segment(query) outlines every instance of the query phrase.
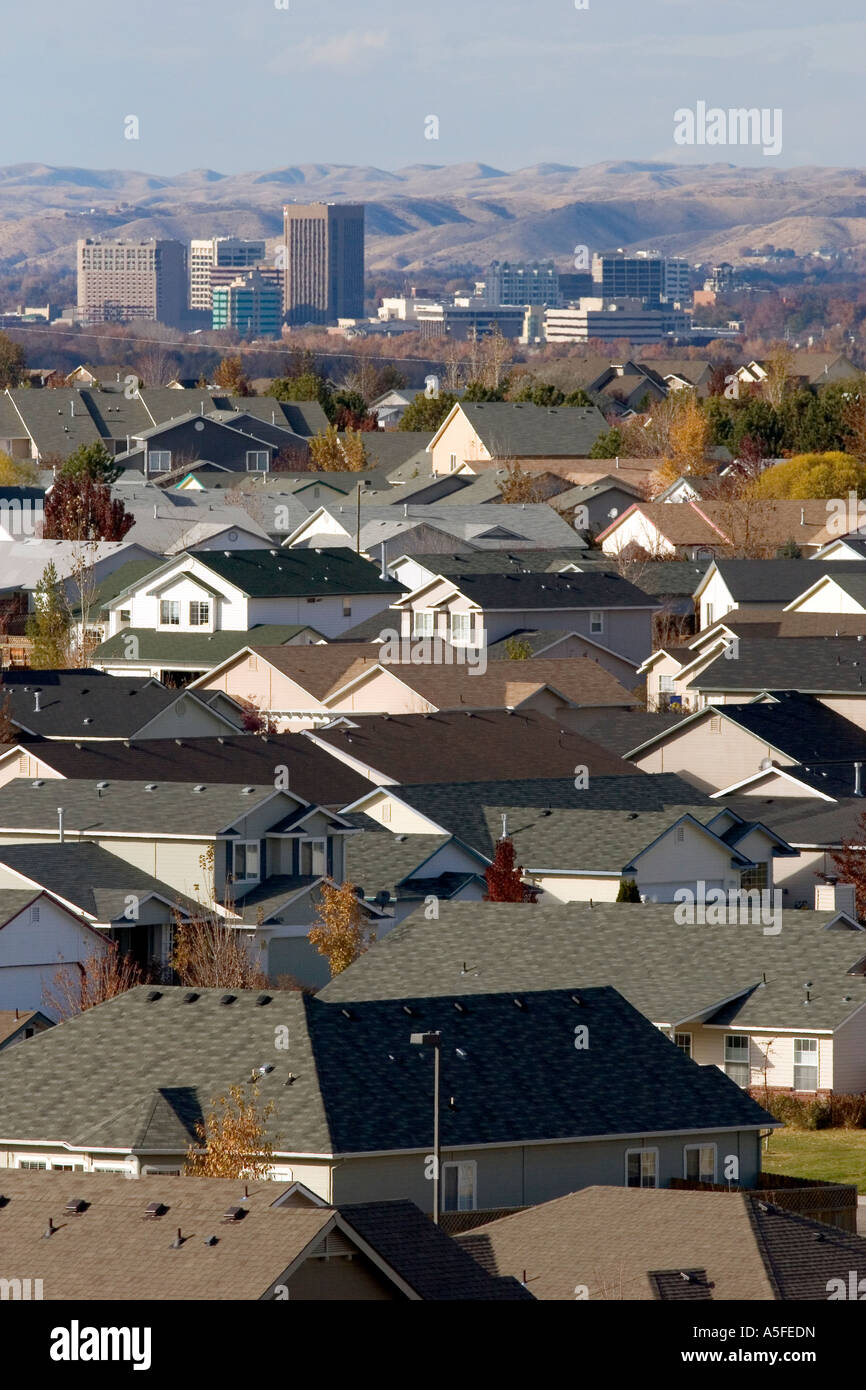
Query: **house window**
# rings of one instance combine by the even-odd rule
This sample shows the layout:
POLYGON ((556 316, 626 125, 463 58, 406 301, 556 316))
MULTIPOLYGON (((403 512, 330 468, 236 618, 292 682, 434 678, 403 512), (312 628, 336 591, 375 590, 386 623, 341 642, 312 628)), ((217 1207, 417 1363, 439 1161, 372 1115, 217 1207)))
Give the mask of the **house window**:
POLYGON ((160 600, 160 625, 180 625, 180 602, 177 600, 160 600))
POLYGON ((432 610, 416 610, 413 611, 413 622, 412 633, 413 637, 423 638, 432 637, 434 630, 434 614, 432 610))
POLYGON ((715 1144, 703 1145, 684 1146, 684 1179, 708 1183, 715 1183, 716 1177, 716 1148, 715 1144))
POLYGON ((120 624, 126 626, 131 624, 131 609, 121 609, 119 614, 120 624))
POLYGON ((676 843, 684 843, 684 827, 679 825, 676 829, 675 837, 676 843))
POLYGON ((442 1164, 442 1211, 457 1211, 474 1210, 476 1206, 476 1181, 477 1167, 474 1161, 448 1162, 442 1164))
POLYGON ((661 675, 659 678, 659 689, 660 693, 672 693, 674 690, 674 679, 672 675, 661 675))
POLYGON ((590 630, 591 634, 601 634, 604 630, 604 613, 598 609, 590 612, 590 630))
POLYGON ((19 1159, 17 1162, 17 1168, 25 1170, 48 1170, 48 1160, 24 1159, 19 1159))
POLYGON ((470 639, 470 614, 466 613, 452 612, 449 616, 449 629, 450 641, 454 644, 467 644, 470 639))
POLYGON ((687 1056, 691 1058, 692 1054, 692 1037, 691 1033, 674 1033, 673 1040, 676 1046, 685 1052, 687 1056))
POLYGON ((233 874, 235 881, 243 881, 258 880, 260 876, 260 844, 258 840, 252 841, 239 841, 234 843, 233 866, 233 874))
POLYGON ((246 471, 259 472, 267 472, 269 469, 269 453, 265 450, 246 451, 246 471))
POLYGON ((165 472, 170 471, 171 463, 171 451, 159 450, 149 450, 147 454, 147 468, 148 472, 165 472))
POLYGON ((804 1038, 800 1039, 794 1038, 794 1056, 793 1083, 795 1091, 816 1091, 818 1086, 818 1046, 817 1039, 804 1038))
POLYGON ((769 875, 767 862, 761 862, 748 869, 742 871, 740 877, 740 888, 746 890, 754 889, 765 890, 769 887, 768 879, 769 875))
POLYGON ((456 453, 451 453, 449 457, 449 463, 450 471, 455 471, 457 467, 457 457, 456 453))
POLYGON ((300 874, 305 875, 324 875, 326 871, 326 840, 322 838, 302 840, 300 844, 300 874))
POLYGON ((207 626, 210 620, 209 616, 210 604, 208 601, 191 601, 189 605, 189 622, 190 626, 207 626))
POLYGON ((725 1035, 724 1068, 726 1075, 736 1082, 740 1087, 748 1087, 750 1080, 749 1040, 747 1035, 725 1035))
POLYGON ((626 1186, 638 1188, 656 1188, 658 1184, 658 1149, 654 1148, 644 1149, 631 1149, 626 1151, 626 1186))
POLYGON ((352 606, 351 601, 344 599, 342 607, 342 614, 344 619, 352 617, 352 606))

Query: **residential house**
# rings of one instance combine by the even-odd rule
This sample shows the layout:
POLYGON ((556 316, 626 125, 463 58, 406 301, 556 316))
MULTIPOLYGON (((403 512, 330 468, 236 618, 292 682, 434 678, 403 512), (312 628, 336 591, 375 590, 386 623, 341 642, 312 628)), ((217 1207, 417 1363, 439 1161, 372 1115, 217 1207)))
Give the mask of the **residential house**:
MULTIPOLYGON (((811 387, 815 388, 860 378, 863 374, 844 354, 837 352, 810 352, 800 351, 792 353, 786 372, 788 379, 800 388, 811 387)), ((766 361, 752 360, 737 369, 735 375, 739 383, 746 386, 753 385, 764 386, 769 374, 769 365, 766 361)))
MULTIPOLYGON (((40 1012, 53 1023, 58 1015, 50 994, 62 993, 56 977, 64 965, 76 968, 90 957, 101 954, 110 949, 101 934, 95 931, 85 916, 50 893, 32 884, 24 887, 19 879, 15 887, 7 887, 8 879, 0 874, 0 1011, 40 1012)), ((21 1030, 15 1029, 14 1036, 27 1029, 25 1024, 21 1030)), ((33 1037, 41 1031, 33 1024, 33 1037)))
POLYGON ((402 510, 392 504, 379 507, 369 504, 359 510, 355 504, 322 504, 297 526, 282 543, 287 549, 338 547, 357 548, 360 519, 360 551, 381 564, 415 552, 501 549, 580 548, 586 545, 564 519, 545 503, 454 504, 448 498, 445 503, 404 504, 402 510))
POLYGON ((6 1010, 0 1010, 0 1050, 17 1042, 24 1041, 49 1027, 53 1026, 53 1020, 40 1010, 24 1010, 17 1008, 6 1010))
POLYGON ((598 407, 566 407, 548 408, 525 403, 472 402, 458 401, 434 434, 427 447, 434 473, 478 472, 495 460, 539 461, 586 458, 594 442, 608 429, 605 419, 598 407))
MULTIPOLYGON (((809 589, 819 576, 801 560, 766 560, 717 558, 711 563, 694 591, 694 599, 701 629, 708 627, 734 610, 747 612, 757 607, 765 609, 769 606, 783 608, 809 589)), ((857 569, 851 571, 851 565, 859 566, 859 561, 847 562, 835 561, 832 573, 839 575, 846 571, 857 573, 857 569)), ((849 606, 838 610, 843 613, 853 611, 849 606)))
POLYGON ((8 670, 3 672, 3 700, 8 718, 18 731, 18 740, 28 743, 33 740, 109 740, 177 736, 202 737, 237 733, 242 723, 242 708, 225 694, 180 692, 168 688, 151 678, 111 677, 96 669, 78 668, 71 670, 8 670))
POLYGON ((62 1158, 86 1170, 111 1169, 132 1176, 181 1168, 199 1123, 217 1097, 255 1074, 261 1103, 274 1105, 265 1130, 274 1147, 273 1178, 302 1183, 329 1203, 406 1200, 429 1211, 432 1195, 427 1176, 433 1090, 433 1049, 414 1047, 411 1034, 440 1032, 441 1092, 440 1124, 442 1209, 447 1210, 527 1206, 600 1182, 617 1186, 666 1186, 682 1173, 686 1147, 715 1147, 720 1158, 736 1157, 741 1183, 752 1184, 760 1168, 760 1136, 776 1122, 716 1068, 698 1066, 613 989, 580 986, 529 993, 467 994, 455 969, 449 995, 345 1004, 299 993, 140 986, 0 1055, 0 1164, 49 1166, 62 1158), (581 1044, 590 1028, 592 1047, 581 1044))
MULTIPOLYGON (((538 904, 442 903, 434 924, 419 910, 328 985, 319 996, 330 1003, 411 998, 421 986, 431 996, 450 996, 462 969, 476 999, 554 988, 580 990, 605 980, 708 1073, 716 1067, 740 1087, 764 1087, 795 1094, 858 1093, 866 1089, 866 934, 854 920, 839 911, 782 911, 778 931, 750 918, 712 922, 712 907, 690 923, 669 904, 588 903, 563 905, 546 901, 538 904)), ((707 1170, 681 1166, 676 1176, 724 1181, 720 1149, 707 1170)), ((751 1185, 740 1171, 739 1182, 751 1185)))
POLYGON ((670 557, 712 560, 738 549, 750 549, 770 556, 789 543, 794 543, 805 553, 816 553, 830 537, 832 524, 825 501, 764 500, 757 502, 700 499, 669 502, 636 503, 615 518, 596 540, 607 555, 618 555, 636 549, 655 559, 670 557))

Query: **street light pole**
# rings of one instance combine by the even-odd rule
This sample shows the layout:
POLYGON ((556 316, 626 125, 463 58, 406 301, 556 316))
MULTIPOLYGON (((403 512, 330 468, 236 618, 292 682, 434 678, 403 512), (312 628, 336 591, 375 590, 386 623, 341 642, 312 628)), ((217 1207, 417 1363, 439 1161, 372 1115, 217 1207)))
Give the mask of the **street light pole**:
POLYGON ((410 1044, 434 1048, 434 1117, 433 1136, 434 1158, 433 1183, 433 1222, 438 1225, 440 1210, 440 1135, 439 1112, 441 1033, 437 1032, 416 1033, 410 1034, 410 1044))

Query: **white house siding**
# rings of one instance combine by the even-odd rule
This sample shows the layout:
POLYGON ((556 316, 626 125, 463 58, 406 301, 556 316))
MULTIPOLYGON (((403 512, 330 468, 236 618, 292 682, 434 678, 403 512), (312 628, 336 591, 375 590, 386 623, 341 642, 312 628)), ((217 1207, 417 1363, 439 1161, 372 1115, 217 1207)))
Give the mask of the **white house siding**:
POLYGON ((61 775, 56 770, 40 760, 35 754, 27 753, 21 753, 0 762, 0 787, 18 777, 41 778, 46 779, 50 778, 59 779, 61 775))
MULTIPOLYGON (((57 1014, 45 1003, 44 992, 46 986, 50 987, 61 963, 82 962, 95 952, 105 949, 96 935, 58 905, 43 896, 0 929, 0 1009, 40 1009, 54 1019, 57 1014), (38 908, 39 921, 32 921, 32 908, 38 908)), ((19 880, 14 886, 19 888, 23 886, 19 880)))
MULTIPOLYGON (((775 861, 775 883, 783 892, 783 904, 785 908, 795 908, 801 903, 810 909, 814 907, 815 885, 824 881, 817 875, 838 873, 828 851, 820 849, 816 850, 800 850, 797 858, 780 858, 775 861)), ((814 806, 826 806, 826 803, 816 801, 814 806)))
POLYGON ((578 875, 527 875, 525 876, 544 890, 544 902, 549 899, 561 902, 612 902, 616 900, 621 880, 619 875, 610 878, 578 875))
POLYGON ((861 1005, 836 1031, 834 1036, 832 1085, 835 1092, 860 1094, 866 1090, 866 1005, 861 1005))
MULTIPOLYGON (((221 717, 205 704, 187 699, 182 699, 157 714, 137 735, 144 738, 204 737, 230 734, 233 730, 228 727, 225 718, 221 717)), ((237 714, 234 719, 239 722, 237 714)))
MULTIPOLYGON (((827 578, 813 594, 790 605, 791 611, 834 614, 863 614, 866 610, 860 603, 838 585, 837 581, 827 578)), ((808 579, 804 583, 804 591, 808 586, 808 579)))
POLYGON ((758 1032, 740 1028, 735 1024, 722 1028, 691 1028, 685 1025, 681 1031, 692 1032, 692 1058, 703 1065, 714 1064, 724 1069, 725 1035, 748 1033, 750 1040, 749 1055, 752 1087, 767 1086, 771 1088, 792 1089, 794 1080, 794 1038, 818 1039, 818 1091, 833 1089, 833 1040, 831 1036, 818 1034, 804 1026, 801 1033, 764 1031, 758 1032))
POLYGON ((703 880, 708 887, 739 888, 739 872, 730 866, 732 851, 727 847, 716 843, 690 822, 670 829, 644 854, 636 860, 636 879, 640 891, 652 900, 673 902, 673 893, 679 888, 688 887, 694 890, 697 880, 703 880))
POLYGON ((430 821, 410 807, 393 799, 389 794, 384 792, 364 804, 363 813, 397 834, 426 834, 437 833, 430 821))
POLYGON ((632 544, 639 546, 654 558, 667 558, 676 554, 676 546, 664 537, 655 525, 643 513, 637 512, 625 518, 610 535, 605 538, 601 547, 605 554, 616 556, 632 544))
POLYGON ((722 576, 717 571, 708 582, 700 597, 699 618, 701 630, 710 626, 739 606, 734 600, 722 576))

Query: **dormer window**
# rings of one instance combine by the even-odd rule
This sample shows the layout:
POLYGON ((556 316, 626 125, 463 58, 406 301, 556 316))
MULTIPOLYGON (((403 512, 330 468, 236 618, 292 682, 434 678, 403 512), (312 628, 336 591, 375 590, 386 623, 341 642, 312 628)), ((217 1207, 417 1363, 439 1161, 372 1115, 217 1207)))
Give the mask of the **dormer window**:
POLYGON ((258 881, 260 877, 260 842, 256 840, 235 842, 233 848, 233 877, 236 882, 249 881, 258 881))
POLYGON ((160 626, 180 626, 180 602, 177 600, 166 600, 164 599, 160 601, 160 626))
POLYGON ((198 626, 207 626, 210 621, 210 605, 209 601, 191 601, 189 605, 189 624, 191 627, 198 626))

